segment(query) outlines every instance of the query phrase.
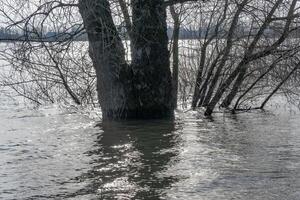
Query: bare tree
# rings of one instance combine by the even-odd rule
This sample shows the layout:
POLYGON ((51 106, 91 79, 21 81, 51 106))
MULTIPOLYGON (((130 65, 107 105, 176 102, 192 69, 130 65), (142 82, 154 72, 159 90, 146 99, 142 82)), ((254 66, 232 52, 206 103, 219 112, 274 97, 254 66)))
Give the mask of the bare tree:
MULTIPOLYGON (((290 86, 298 84, 296 64, 295 60, 299 55, 299 44, 297 35, 299 31, 299 9, 296 0, 291 1, 281 0, 272 1, 250 0, 235 1, 231 0, 220 1, 180 0, 156 0, 152 1, 132 0, 88 0, 84 1, 66 0, 54 1, 44 0, 39 2, 23 1, 4 1, 0 11, 8 29, 21 33, 19 38, 13 38, 16 42, 0 54, 11 64, 11 73, 6 73, 1 84, 12 87, 16 92, 37 103, 63 101, 70 99, 76 104, 91 104, 96 106, 94 99, 97 87, 98 98, 104 119, 153 118, 171 117, 178 101, 185 107, 189 102, 192 108, 206 107, 205 115, 211 115, 217 105, 228 108, 233 104, 232 111, 241 110, 254 102, 266 98, 261 103, 265 105, 273 95, 281 89, 287 97, 296 94, 296 87, 290 86), (168 30, 173 30, 172 39, 168 38, 168 30), (29 10, 25 11, 18 6, 27 6, 29 10), (286 61, 289 67, 282 67, 286 61), (88 39, 88 45, 84 42, 88 39)), ((252 105, 254 109, 265 107, 252 105)))

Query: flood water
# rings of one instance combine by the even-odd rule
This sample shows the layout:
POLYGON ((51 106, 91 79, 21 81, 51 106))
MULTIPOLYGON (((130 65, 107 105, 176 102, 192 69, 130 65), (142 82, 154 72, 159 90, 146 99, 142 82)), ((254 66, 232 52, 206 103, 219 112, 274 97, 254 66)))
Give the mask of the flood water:
POLYGON ((142 199, 229 200, 233 199, 254 200, 300 200, 300 116, 298 112, 290 112, 287 108, 274 109, 275 113, 269 112, 255 112, 234 116, 227 114, 219 114, 212 120, 199 118, 195 112, 177 113, 175 121, 133 121, 121 123, 100 123, 95 128, 96 122, 81 114, 72 113, 59 109, 54 106, 33 110, 6 96, 7 91, 1 90, 0 97, 0 199, 9 200, 80 199, 84 200, 95 199, 142 199))

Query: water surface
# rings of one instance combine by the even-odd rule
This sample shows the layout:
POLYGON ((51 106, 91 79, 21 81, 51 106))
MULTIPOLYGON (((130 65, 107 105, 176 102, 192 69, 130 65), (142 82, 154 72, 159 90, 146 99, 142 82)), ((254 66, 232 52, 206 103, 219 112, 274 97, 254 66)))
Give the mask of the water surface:
POLYGON ((227 114, 218 114, 213 120, 203 119, 194 112, 178 113, 175 121, 132 121, 120 123, 101 123, 95 128, 96 122, 83 115, 60 110, 54 106, 33 110, 8 97, 5 90, 0 91, 0 199, 10 200, 75 199, 146 199, 225 200, 234 199, 253 200, 257 199, 268 200, 300 200, 300 115, 283 108, 281 112, 255 112, 234 116, 227 114))

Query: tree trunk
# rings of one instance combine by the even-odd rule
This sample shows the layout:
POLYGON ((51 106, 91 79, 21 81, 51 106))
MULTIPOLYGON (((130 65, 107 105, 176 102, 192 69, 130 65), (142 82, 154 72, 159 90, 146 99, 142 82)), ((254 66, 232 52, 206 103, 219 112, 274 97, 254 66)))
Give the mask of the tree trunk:
POLYGON ((220 52, 217 57, 213 62, 210 68, 208 73, 207 74, 206 78, 200 90, 201 92, 199 99, 200 99, 199 104, 198 102, 198 107, 205 106, 209 103, 212 93, 210 95, 208 91, 208 95, 207 93, 207 91, 209 84, 209 80, 210 82, 212 75, 213 77, 213 72, 215 68, 216 67, 220 57, 221 57, 221 52, 220 52), (207 96, 205 95, 207 94, 207 96))
MULTIPOLYGON (((202 81, 203 82, 202 78, 203 74, 204 66, 206 62, 206 52, 209 45, 214 39, 216 39, 219 34, 219 30, 221 25, 222 25, 226 18, 228 7, 228 0, 225 0, 224 9, 224 13, 219 17, 217 25, 216 23, 214 34, 206 41, 204 43, 201 49, 200 65, 199 66, 197 75, 196 80, 195 90, 194 91, 192 103, 192 107, 194 110, 197 106, 199 107, 203 105, 204 100, 207 89, 208 83, 215 67, 216 67, 218 59, 220 54, 219 54, 213 63, 207 75, 206 79, 202 85, 202 81)), ((205 40, 207 39, 210 32, 210 30, 208 29, 205 36, 205 40)), ((214 17, 212 14, 209 23, 209 27, 214 17)), ((231 30, 233 32, 234 27, 232 27, 231 30)), ((229 33, 229 37, 232 37, 230 35, 229 33)), ((232 39, 228 38, 230 39, 228 41, 232 39)))
POLYGON ((177 108, 178 92, 178 87, 179 69, 179 42, 180 28, 180 24, 179 15, 176 11, 174 7, 175 6, 170 6, 170 10, 172 17, 174 21, 173 38, 172 52, 173 62, 172 78, 173 96, 173 100, 174 108, 177 108))
POLYGON ((166 16, 166 10, 163 4, 164 0, 132 0, 133 20, 133 56, 132 60, 133 84, 134 90, 128 103, 129 110, 133 112, 133 117, 144 118, 159 118, 173 115, 172 114, 174 109, 172 99, 172 81, 170 68, 166 16))
MULTIPOLYGON (((207 106, 209 103, 216 87, 219 79, 220 78, 223 67, 223 65, 219 65, 217 68, 217 69, 214 75, 210 85, 209 86, 208 91, 205 97, 203 97, 202 104, 202 106, 207 106)), ((208 82, 210 80, 207 80, 207 81, 205 86, 207 87, 208 86, 208 82)))
MULTIPOLYGON (((238 6, 238 8, 235 14, 231 23, 230 28, 228 32, 226 46, 224 50, 224 55, 223 55, 219 65, 217 68, 216 72, 212 81, 208 92, 203 104, 208 107, 207 108, 205 114, 206 115, 211 115, 216 105, 222 96, 226 89, 226 88, 219 88, 216 93, 216 94, 212 100, 210 101, 211 97, 216 86, 218 80, 224 67, 225 66, 229 56, 231 50, 233 45, 234 31, 236 30, 240 17, 241 14, 244 8, 247 4, 249 0, 243 0, 238 6)), ((233 77, 232 82, 233 80, 236 77, 233 77)))
POLYGON ((235 82, 233 85, 232 89, 231 90, 224 100, 223 101, 221 105, 221 107, 228 108, 233 100, 237 94, 239 90, 239 89, 242 84, 244 80, 245 74, 246 76, 246 70, 247 72, 246 66, 244 66, 239 73, 235 82))
POLYGON ((264 78, 264 76, 268 74, 276 65, 280 60, 279 58, 278 60, 275 60, 277 61, 271 64, 273 65, 269 65, 271 66, 266 70, 268 71, 265 72, 256 79, 247 90, 243 92, 236 101, 236 102, 233 108, 233 112, 235 112, 235 111, 238 107, 241 100, 247 93, 251 91, 258 82, 264 78))
POLYGON ((88 35, 90 56, 93 62, 97 77, 97 84, 98 98, 102 111, 103 119, 119 118, 124 115, 124 109, 126 109, 126 98, 124 85, 120 79, 121 71, 126 67, 124 47, 115 27, 111 14, 110 6, 107 0, 83 0, 79 1, 80 12, 88 35))
POLYGON ((207 43, 205 43, 202 48, 201 51, 200 65, 199 65, 196 79, 196 83, 193 96, 192 104, 192 108, 195 109, 199 100, 201 92, 201 88, 203 72, 206 58, 207 43))
MULTIPOLYGON (((224 82, 219 87, 216 93, 212 99, 207 106, 205 113, 206 116, 210 116, 212 113, 215 107, 219 101, 222 97, 222 96, 227 89, 235 79, 238 75, 240 71, 240 68, 236 68, 224 82)), ((245 62, 239 65, 242 66, 244 64, 246 65, 248 61, 245 60, 245 62)))
POLYGON ((172 84, 169 59, 167 30, 166 19, 166 13, 162 0, 144 1, 146 0, 132 0, 133 14, 132 21, 132 63, 129 67, 125 61, 125 53, 123 45, 113 21, 109 4, 107 0, 79 0, 79 8, 88 36, 90 49, 90 53, 97 76, 97 84, 98 96, 104 120, 147 118, 162 118, 172 116, 174 108, 172 102, 172 84))
POLYGON ((128 33, 129 39, 131 39, 132 33, 132 23, 130 18, 129 11, 127 7, 126 2, 125 0, 118 0, 120 6, 124 19, 126 29, 128 33))
POLYGON ((260 107, 260 109, 263 109, 267 103, 271 98, 271 97, 277 93, 277 92, 281 87, 293 74, 299 67, 300 63, 297 63, 295 67, 292 70, 276 87, 267 97, 263 102, 260 107))
POLYGON ((289 33, 289 28, 293 18, 294 9, 296 5, 297 0, 293 0, 288 12, 287 19, 285 26, 283 30, 284 30, 280 38, 270 46, 264 50, 258 53, 252 54, 257 43, 268 25, 272 21, 272 17, 282 0, 278 0, 267 17, 263 24, 258 33, 255 37, 245 54, 243 59, 240 63, 238 67, 234 70, 223 84, 219 88, 214 97, 209 104, 205 112, 205 115, 211 115, 216 105, 226 90, 227 86, 228 88, 237 76, 238 76, 235 83, 233 90, 225 100, 224 105, 228 106, 236 95, 239 87, 243 83, 243 78, 247 70, 246 66, 252 61, 268 55, 272 53, 278 46, 284 42, 287 37, 289 33))
MULTIPOLYGON (((256 47, 256 46, 260 39, 263 35, 265 31, 268 26, 272 21, 272 19, 273 15, 282 2, 284 0, 278 0, 274 5, 271 10, 268 14, 265 20, 259 30, 257 34, 255 35, 253 40, 249 46, 245 54, 245 58, 253 53, 256 47)), ((246 75, 247 70, 247 66, 242 66, 238 76, 235 82, 231 91, 230 92, 223 101, 221 105, 221 106, 226 108, 230 106, 231 103, 237 94, 239 89, 242 84, 244 80, 244 76, 246 75)))

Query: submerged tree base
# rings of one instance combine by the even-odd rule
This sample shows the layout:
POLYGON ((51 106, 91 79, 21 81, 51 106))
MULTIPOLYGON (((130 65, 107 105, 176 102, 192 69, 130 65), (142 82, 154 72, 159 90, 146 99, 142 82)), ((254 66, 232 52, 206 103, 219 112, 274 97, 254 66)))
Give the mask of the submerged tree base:
POLYGON ((116 116, 116 111, 114 110, 106 110, 103 114, 103 120, 107 121, 116 120, 133 120, 140 119, 144 120, 153 119, 173 119, 174 117, 174 112, 172 108, 172 110, 165 108, 157 109, 159 108, 150 108, 146 109, 144 108, 139 108, 141 109, 136 109, 128 110, 130 109, 123 110, 120 114, 116 116))

